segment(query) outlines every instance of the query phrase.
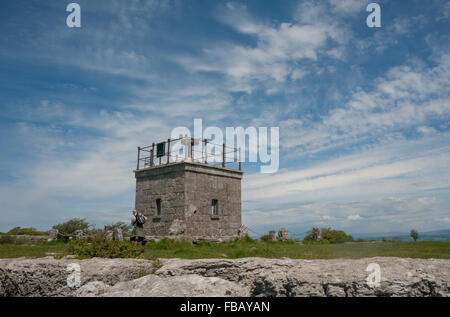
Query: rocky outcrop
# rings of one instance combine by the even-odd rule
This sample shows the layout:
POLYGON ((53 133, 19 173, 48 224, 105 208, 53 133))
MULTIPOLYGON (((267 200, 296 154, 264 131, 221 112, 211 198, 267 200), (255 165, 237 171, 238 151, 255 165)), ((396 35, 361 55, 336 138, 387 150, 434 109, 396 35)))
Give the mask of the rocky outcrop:
POLYGON ((68 279, 75 273, 73 269, 73 264, 79 265, 80 271, 80 286, 92 281, 99 281, 109 285, 113 285, 123 281, 127 281, 139 278, 144 275, 152 273, 155 269, 152 261, 132 259, 110 259, 94 258, 85 260, 67 259, 56 260, 52 257, 44 257, 46 258, 32 259, 21 258, 13 259, 0 259, 0 296, 74 296, 78 286, 69 287, 74 284, 68 283, 68 279))
POLYGON ((171 259, 161 260, 163 265, 157 271, 152 261, 133 259, 103 259, 97 258, 85 260, 66 259, 58 260, 49 257, 40 259, 0 259, 0 296, 196 296, 446 296, 450 296, 450 260, 428 259, 410 259, 379 257, 354 260, 346 259, 320 260, 306 260, 247 258, 233 260, 225 259, 205 259, 193 260, 171 259), (67 267, 72 264, 80 265, 80 282, 78 286, 71 287, 68 279, 71 272, 67 267))
POLYGON ((109 286, 102 282, 91 282, 83 286, 77 290, 76 295, 84 297, 98 296, 109 297, 197 297, 201 296, 214 297, 219 297, 232 296, 237 297, 248 296, 250 290, 246 287, 217 277, 205 277, 198 275, 187 274, 189 275, 163 277, 156 275, 149 275, 135 280, 119 283, 113 286, 109 286))
POLYGON ((354 260, 346 259, 320 260, 265 259, 259 258, 246 258, 233 260, 223 259, 182 260, 178 259, 163 260, 164 265, 156 273, 161 276, 181 276, 185 274, 198 274, 206 277, 215 276, 238 283, 249 288, 249 296, 415 296, 450 296, 450 260, 428 259, 412 259, 377 257, 354 260), (376 267, 379 267, 379 285, 377 278, 376 267))

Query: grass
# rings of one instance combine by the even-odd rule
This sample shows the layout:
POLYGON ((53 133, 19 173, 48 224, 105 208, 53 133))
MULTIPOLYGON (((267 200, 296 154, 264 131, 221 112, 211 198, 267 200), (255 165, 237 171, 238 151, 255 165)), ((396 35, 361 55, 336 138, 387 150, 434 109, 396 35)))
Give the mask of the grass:
POLYGON ((206 242, 195 245, 184 242, 162 241, 158 243, 149 243, 145 249, 143 257, 170 258, 184 258, 188 259, 207 258, 232 258, 253 257, 276 258, 286 257, 296 259, 319 259, 350 258, 355 259, 359 258, 380 256, 399 257, 422 258, 441 258, 450 259, 450 242, 364 242, 341 244, 302 244, 294 241, 286 242, 276 242, 242 241, 226 243, 210 243, 206 242))
MULTIPOLYGON (((150 241, 146 246, 144 252, 139 258, 155 259, 160 258, 183 258, 188 259, 211 258, 233 258, 252 257, 277 258, 286 257, 296 259, 320 259, 349 258, 353 259, 379 256, 421 258, 435 258, 450 259, 450 242, 364 242, 340 244, 303 244, 292 241, 285 242, 255 241, 245 239, 239 241, 224 243, 203 242, 198 244, 191 244, 187 242, 163 241, 155 243, 150 241)), ((60 256, 69 254, 68 245, 60 242, 46 242, 34 245, 0 244, 0 258, 31 257, 43 257, 53 253, 60 256)))
POLYGON ((42 242, 44 243, 28 244, 0 244, 0 258, 6 258, 29 257, 33 258, 44 257, 50 255, 63 255, 66 253, 67 245, 62 242, 42 242))

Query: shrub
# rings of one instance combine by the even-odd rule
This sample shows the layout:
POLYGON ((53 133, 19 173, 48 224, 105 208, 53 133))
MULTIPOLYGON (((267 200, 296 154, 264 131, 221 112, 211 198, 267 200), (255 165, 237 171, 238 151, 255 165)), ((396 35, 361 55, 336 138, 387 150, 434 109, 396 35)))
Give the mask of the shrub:
POLYGON ((69 242, 68 252, 69 252, 82 258, 90 258, 94 257, 111 258, 135 258, 141 255, 144 251, 144 247, 141 245, 136 245, 131 243, 127 241, 110 241, 106 239, 102 238, 94 238, 91 242, 85 239, 73 240, 69 242))
POLYGON ((38 231, 34 228, 26 228, 16 227, 5 233, 8 235, 47 235, 47 233, 45 232, 38 231))
POLYGON ((270 241, 270 235, 268 234, 264 235, 263 234, 260 238, 261 241, 270 241))
POLYGON ((69 241, 71 237, 74 238, 75 236, 75 232, 79 230, 80 230, 86 234, 91 226, 91 225, 84 220, 84 219, 75 218, 63 223, 53 226, 53 228, 58 230, 60 234, 59 235, 58 239, 59 239, 65 242, 69 241))
POLYGON ((334 230, 328 229, 323 234, 322 238, 329 241, 331 243, 343 243, 353 241, 353 240, 352 236, 348 235, 343 231, 338 230, 334 230))
POLYGON ((324 241, 328 241, 323 243, 333 243, 331 244, 339 243, 343 243, 353 241, 353 240, 352 236, 348 235, 343 231, 337 230, 333 230, 330 228, 321 228, 323 229, 314 228, 313 230, 309 231, 303 240, 303 243, 316 243, 323 240, 324 241), (314 238, 318 235, 317 230, 321 230, 321 239, 318 241, 314 238))
POLYGON ((0 244, 14 244, 16 243, 16 239, 14 237, 8 236, 1 236, 0 239, 0 244))

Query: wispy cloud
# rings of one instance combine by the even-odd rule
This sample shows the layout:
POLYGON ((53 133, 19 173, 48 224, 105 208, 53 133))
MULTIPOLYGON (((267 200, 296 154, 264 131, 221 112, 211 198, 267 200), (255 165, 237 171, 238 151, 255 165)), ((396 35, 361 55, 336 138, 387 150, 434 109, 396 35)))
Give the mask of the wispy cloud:
POLYGON ((324 5, 308 2, 300 5, 292 20, 276 24, 272 24, 257 20, 248 13, 245 6, 234 3, 228 3, 218 14, 219 20, 241 34, 248 36, 254 44, 246 45, 237 45, 233 43, 220 43, 214 46, 204 49, 200 57, 184 56, 176 58, 177 62, 190 71, 205 72, 215 72, 224 74, 231 80, 229 89, 236 91, 253 91, 253 80, 260 84, 267 81, 281 84, 287 80, 297 80, 307 75, 309 67, 297 64, 302 61, 313 63, 318 60, 319 55, 340 59, 343 53, 343 46, 349 38, 345 26, 330 19, 327 20, 328 15, 324 5), (324 15, 326 22, 322 22, 324 15))
POLYGON ((309 154, 339 147, 370 141, 377 141, 393 137, 397 134, 411 133, 410 129, 419 126, 418 131, 424 131, 423 127, 426 123, 439 121, 445 130, 450 110, 450 100, 448 90, 450 82, 450 55, 441 56, 440 62, 437 66, 430 68, 423 67, 420 63, 396 67, 390 70, 386 76, 376 80, 373 91, 368 92, 361 90, 354 94, 350 100, 345 106, 332 109, 329 113, 318 120, 312 120, 286 121, 286 125, 283 131, 283 145, 288 148, 299 147, 298 151, 303 151, 309 154))
POLYGON ((33 0, 24 5, 20 1, 8 2, 9 12, 0 22, 4 35, 0 40, 0 64, 6 74, 0 81, 1 122, 0 191, 1 230, 17 225, 34 225, 43 228, 72 217, 83 217, 100 224, 126 219, 134 201, 134 180, 132 171, 136 163, 136 146, 167 138, 173 126, 192 126, 193 118, 202 118, 204 125, 229 126, 280 126, 280 172, 272 175, 251 174, 255 167, 248 163, 243 186, 244 223, 252 227, 329 225, 354 231, 378 231, 412 227, 432 229, 448 225, 449 133, 449 74, 448 35, 444 32, 448 8, 445 1, 433 1, 425 12, 417 2, 407 6, 401 2, 383 4, 383 10, 397 10, 394 18, 384 13, 382 29, 368 29, 365 24, 366 0, 288 1, 282 6, 269 2, 228 3, 143 0, 80 1, 84 26, 80 29, 65 28, 65 4, 33 0))

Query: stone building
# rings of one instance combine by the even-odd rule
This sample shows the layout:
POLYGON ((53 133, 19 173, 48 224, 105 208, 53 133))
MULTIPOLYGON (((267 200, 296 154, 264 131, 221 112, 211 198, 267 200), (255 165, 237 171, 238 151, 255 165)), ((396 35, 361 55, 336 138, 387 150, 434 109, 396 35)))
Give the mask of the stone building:
POLYGON ((143 213, 148 219, 144 226, 144 231, 148 240, 159 240, 164 238, 197 241, 205 240, 214 241, 225 241, 234 239, 240 236, 245 229, 241 223, 241 182, 244 171, 202 163, 191 159, 181 161, 156 164, 151 164, 142 168, 135 169, 136 185, 136 210, 143 213))

